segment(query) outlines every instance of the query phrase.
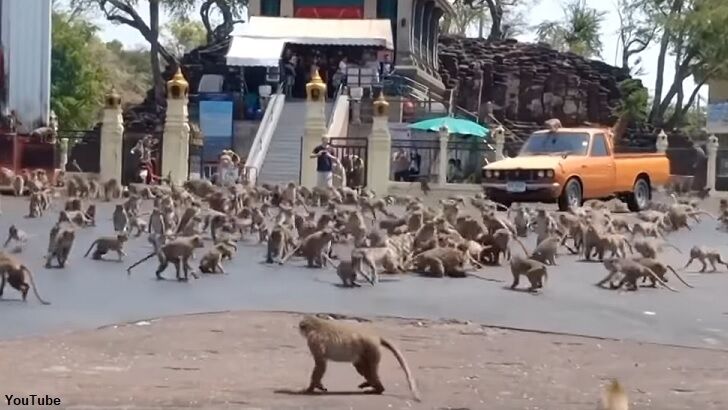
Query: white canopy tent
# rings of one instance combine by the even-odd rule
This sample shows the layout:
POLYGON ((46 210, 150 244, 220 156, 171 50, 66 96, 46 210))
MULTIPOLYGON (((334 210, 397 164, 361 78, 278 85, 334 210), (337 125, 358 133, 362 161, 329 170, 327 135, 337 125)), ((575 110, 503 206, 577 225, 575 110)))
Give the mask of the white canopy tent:
POLYGON ((391 27, 391 21, 384 19, 369 20, 363 19, 313 19, 269 17, 254 16, 245 24, 241 25, 234 34, 226 57, 228 65, 239 66, 263 66, 268 67, 277 66, 284 47, 286 43, 317 45, 363 46, 380 47, 390 50, 394 49, 391 27))

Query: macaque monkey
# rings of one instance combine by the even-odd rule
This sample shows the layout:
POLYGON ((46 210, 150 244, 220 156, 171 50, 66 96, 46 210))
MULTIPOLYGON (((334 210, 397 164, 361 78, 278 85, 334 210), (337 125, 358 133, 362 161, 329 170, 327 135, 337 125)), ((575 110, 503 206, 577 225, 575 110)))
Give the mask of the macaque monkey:
POLYGON ((131 234, 136 230, 135 237, 139 237, 148 230, 147 222, 140 216, 136 215, 138 216, 133 216, 129 218, 128 227, 128 233, 131 234))
MULTIPOLYGON (((516 235, 519 237, 527 237, 529 228, 532 222, 531 219, 531 215, 529 209, 525 207, 519 206, 514 210, 515 215, 513 220, 516 230, 516 235)), ((511 208, 510 210, 509 208, 507 217, 510 217, 511 208)))
POLYGON ((596 410, 629 410, 629 400, 627 395, 623 388, 615 378, 604 390, 599 404, 596 410))
POLYGON ((59 224, 51 230, 51 238, 48 251, 46 258, 45 268, 51 268, 51 262, 54 257, 58 264, 58 268, 66 268, 67 260, 75 240, 75 231, 71 225, 61 225, 59 224))
POLYGON ((111 201, 111 199, 117 199, 121 198, 122 194, 122 189, 121 185, 117 179, 113 178, 103 184, 104 200, 107 202, 111 201))
POLYGON ((200 236, 195 236, 191 237, 183 237, 167 242, 154 250, 156 251, 148 255, 132 265, 127 270, 128 274, 131 275, 131 269, 156 255, 159 260, 159 265, 155 273, 158 280, 165 280, 161 274, 167 267, 169 263, 174 264, 176 271, 176 276, 178 281, 188 281, 188 274, 193 276, 196 280, 198 278, 197 274, 193 271, 188 262, 193 256, 194 249, 204 248, 204 242, 200 236), (180 276, 180 264, 184 271, 184 277, 180 276))
POLYGON ((95 179, 89 179, 88 182, 88 188, 89 186, 88 195, 89 199, 97 199, 99 196, 100 190, 100 186, 99 182, 95 179))
POLYGON ((3 248, 7 248, 11 241, 15 241, 20 243, 20 246, 23 246, 27 241, 29 236, 26 232, 17 228, 14 224, 9 227, 8 233, 8 237, 4 243, 3 248))
POLYGON ((117 204, 113 212, 112 218, 114 230, 116 232, 126 232, 128 228, 129 217, 123 205, 117 204))
POLYGON ((268 239, 267 248, 266 263, 273 264, 275 258, 279 264, 283 264, 283 259, 287 254, 288 245, 291 240, 290 234, 286 228, 281 225, 277 225, 271 229, 268 239))
POLYGON ((118 257, 118 261, 121 262, 126 254, 123 249, 125 244, 128 240, 127 234, 123 233, 114 236, 106 236, 97 238, 90 246, 84 257, 87 257, 92 250, 96 247, 92 257, 95 260, 102 260, 102 256, 111 251, 117 252, 118 257))
POLYGON ((207 274, 215 274, 219 273, 224 274, 226 273, 222 265, 222 260, 223 256, 216 247, 208 251, 201 259, 199 264, 199 268, 200 272, 207 274))
POLYGON ((82 206, 83 204, 81 199, 76 197, 77 198, 71 198, 67 199, 64 205, 64 210, 69 211, 80 211, 82 210, 82 206))
POLYGON ((30 195, 29 200, 29 214, 26 216, 29 218, 33 218, 42 217, 43 213, 42 198, 42 194, 35 192, 30 195))
POLYGON ((96 226, 95 222, 96 216, 96 205, 94 204, 89 204, 86 211, 85 210, 85 215, 86 217, 89 221, 90 226, 96 226))
POLYGON ((617 258, 607 258, 602 263, 609 272, 607 276, 595 285, 603 287, 605 283, 610 282, 610 289, 618 289, 627 284, 627 290, 634 291, 638 290, 638 286, 637 282, 641 278, 647 277, 658 282, 664 287, 674 292, 678 292, 662 280, 648 267, 633 259, 617 258), (615 285, 612 279, 619 273, 623 273, 620 281, 615 285))
POLYGON ((425 196, 427 196, 431 190, 427 177, 423 177, 419 179, 420 187, 420 188, 425 196))
POLYGON ((15 196, 21 196, 24 194, 25 190, 25 180, 22 176, 18 175, 16 175, 13 179, 11 184, 13 189, 13 192, 15 196))
POLYGON ((215 244, 214 248, 221 254, 222 260, 232 260, 232 257, 237 250, 237 246, 235 244, 231 239, 227 239, 219 242, 215 244))
POLYGON ((17 259, 11 255, 0 252, 0 298, 3 294, 4 288, 7 281, 12 287, 21 292, 22 300, 26 302, 28 290, 32 287, 35 295, 40 302, 45 305, 51 304, 44 300, 38 293, 33 274, 31 270, 17 259))
POLYGON ((712 268, 711 272, 715 272, 717 270, 716 266, 716 262, 725 266, 728 267, 728 263, 722 260, 720 253, 716 250, 712 248, 701 246, 692 246, 690 253, 690 258, 687 263, 683 269, 685 269, 696 259, 700 261, 702 265, 702 267, 700 271, 701 273, 705 272, 707 267, 706 260, 710 263, 712 268))
MULTIPOLYGON (((639 257, 633 259, 646 266, 653 271, 656 275, 665 282, 668 282, 668 278, 666 276, 668 269, 674 273, 675 275, 682 283, 691 288, 694 288, 684 280, 677 272, 672 266, 663 263, 655 259, 639 257)), ((651 283, 651 287, 656 287, 656 282, 654 278, 650 277, 651 283)), ((648 279, 647 277, 643 277, 642 283, 645 283, 648 279)))
POLYGON ((315 366, 311 375, 310 383, 305 392, 311 394, 316 390, 327 391, 322 382, 328 360, 339 362, 349 362, 353 364, 358 373, 366 380, 357 387, 361 388, 372 387, 372 393, 381 394, 385 390, 379 376, 379 363, 381 359, 381 346, 392 352, 405 373, 410 389, 416 401, 420 401, 419 394, 413 377, 404 357, 398 348, 386 339, 376 336, 371 333, 345 324, 319 318, 309 315, 303 318, 299 324, 299 330, 302 336, 306 338, 311 353, 314 359, 315 366))
POLYGON ((632 239, 632 245, 635 251, 641 254, 643 257, 656 259, 658 253, 662 251, 663 247, 667 246, 675 249, 678 253, 682 253, 680 249, 675 246, 671 244, 666 242, 653 239, 645 238, 640 239, 632 239))
POLYGON ((510 264, 511 272, 513 276, 513 283, 511 284, 510 289, 515 289, 519 284, 520 275, 526 276, 530 283, 529 291, 534 292, 538 289, 543 287, 544 279, 547 279, 547 269, 546 265, 533 259, 518 255, 514 255, 511 259, 510 264))
POLYGON ((325 229, 314 233, 308 236, 301 241, 300 245, 285 257, 281 262, 281 264, 286 262, 288 258, 296 253, 300 249, 303 255, 307 260, 307 266, 320 268, 325 266, 325 260, 322 256, 324 253, 328 255, 329 244, 334 240, 333 231, 329 229, 325 229))

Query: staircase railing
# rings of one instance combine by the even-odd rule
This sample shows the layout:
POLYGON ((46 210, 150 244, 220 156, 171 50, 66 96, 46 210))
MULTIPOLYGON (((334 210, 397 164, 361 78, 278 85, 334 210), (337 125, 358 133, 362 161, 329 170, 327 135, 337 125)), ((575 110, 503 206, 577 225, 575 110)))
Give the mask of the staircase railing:
POLYGON ((255 185, 264 161, 267 155, 268 149, 285 103, 285 95, 283 91, 285 87, 285 81, 280 83, 276 92, 269 101, 247 158, 245 165, 245 170, 247 183, 251 185, 255 185))
POLYGON ((332 105, 327 114, 327 130, 330 129, 331 125, 333 121, 333 115, 336 109, 336 103, 344 88, 344 84, 342 83, 336 88, 332 101, 332 105))

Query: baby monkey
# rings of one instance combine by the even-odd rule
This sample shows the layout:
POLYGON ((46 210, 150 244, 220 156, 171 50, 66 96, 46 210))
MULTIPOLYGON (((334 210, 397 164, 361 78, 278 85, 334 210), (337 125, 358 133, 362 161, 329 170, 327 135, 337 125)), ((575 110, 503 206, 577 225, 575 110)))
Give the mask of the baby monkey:
POLYGON ((5 249, 9 245, 11 241, 19 242, 19 247, 21 247, 27 242, 28 238, 27 233, 20 229, 18 229, 14 224, 9 227, 8 233, 8 237, 3 246, 5 249))

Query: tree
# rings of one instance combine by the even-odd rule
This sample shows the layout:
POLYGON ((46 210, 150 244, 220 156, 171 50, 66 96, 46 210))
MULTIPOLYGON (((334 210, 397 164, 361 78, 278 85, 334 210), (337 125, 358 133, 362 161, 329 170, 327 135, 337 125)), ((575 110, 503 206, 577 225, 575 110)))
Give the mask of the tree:
POLYGON ((107 82, 113 85, 121 97, 124 104, 137 104, 143 102, 147 92, 152 86, 149 51, 144 49, 124 49, 122 44, 118 40, 114 40, 105 44, 100 44, 98 52, 100 61, 102 65, 107 78, 107 82))
POLYGON ((658 25, 651 15, 648 8, 649 2, 654 0, 619 0, 616 9, 620 22, 620 27, 618 31, 621 53, 621 67, 625 70, 633 74, 641 74, 643 72, 640 66, 641 59, 637 58, 634 62, 634 68, 631 64, 630 59, 646 50, 656 36, 658 29, 658 25))
POLYGON ((51 88, 51 107, 57 116, 61 127, 67 129, 87 129, 96 122, 98 112, 103 103, 104 89, 104 74, 101 66, 93 51, 93 45, 101 42, 96 35, 98 29, 90 23, 64 13, 54 12, 52 16, 51 88))
POLYGON ((477 10, 487 10, 490 23, 490 31, 487 39, 492 41, 505 39, 518 33, 525 24, 525 17, 522 9, 532 5, 539 0, 455 0, 455 3, 462 2, 462 4, 477 10))
POLYGON ((193 49, 206 43, 206 32, 204 26, 201 22, 184 19, 180 19, 169 23, 164 27, 166 48, 173 51, 175 55, 179 58, 193 49))
POLYGON ((487 18, 488 14, 484 8, 478 8, 464 4, 461 0, 457 0, 453 3, 454 15, 443 21, 443 31, 453 34, 462 36, 466 36, 469 30, 474 28, 479 25, 482 30, 482 22, 487 18))
POLYGON ((655 92, 649 116, 650 121, 655 125, 671 128, 681 123, 695 102, 700 90, 709 79, 728 75, 728 44, 725 40, 728 36, 728 4, 723 0, 651 0, 648 4, 652 9, 654 17, 660 26, 661 39, 657 65, 655 92), (663 95, 666 58, 669 53, 675 58, 675 70, 671 85, 663 95), (685 100, 684 80, 692 76, 696 84, 685 100), (674 109, 669 108, 674 104, 674 109))
POLYGON ((588 58, 601 55, 602 45, 600 35, 601 25, 604 19, 605 13, 588 6, 585 0, 571 0, 564 9, 564 19, 560 21, 544 21, 536 27, 538 39, 549 44, 555 49, 562 51, 569 51, 588 58))
POLYGON ((207 43, 210 44, 224 40, 232 33, 234 24, 240 23, 247 10, 248 0, 166 0, 170 11, 174 15, 178 18, 182 19, 186 19, 191 11, 195 9, 199 3, 199 15, 206 32, 207 43), (216 8, 219 15, 220 23, 214 26, 213 23, 216 8))

